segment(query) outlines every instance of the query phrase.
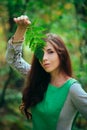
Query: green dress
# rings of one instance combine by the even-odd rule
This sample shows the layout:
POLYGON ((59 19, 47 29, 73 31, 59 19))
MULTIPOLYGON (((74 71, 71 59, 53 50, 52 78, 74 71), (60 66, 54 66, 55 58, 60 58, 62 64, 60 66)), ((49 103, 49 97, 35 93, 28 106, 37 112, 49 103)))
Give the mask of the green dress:
POLYGON ((62 86, 58 87, 54 86, 51 84, 49 84, 43 100, 34 107, 31 108, 32 116, 33 130, 56 130, 58 119, 60 115, 61 110, 64 104, 64 103, 66 100, 69 90, 70 87, 76 80, 72 78, 71 78, 65 82, 62 86))

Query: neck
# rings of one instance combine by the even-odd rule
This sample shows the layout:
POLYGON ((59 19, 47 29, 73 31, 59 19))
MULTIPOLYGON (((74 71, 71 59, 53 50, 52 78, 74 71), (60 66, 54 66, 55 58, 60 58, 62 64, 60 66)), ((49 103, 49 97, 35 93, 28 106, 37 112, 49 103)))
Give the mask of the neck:
POLYGON ((53 84, 53 85, 58 87, 65 83, 70 77, 66 74, 63 72, 54 72, 56 73, 52 73, 51 76, 51 84, 53 84))

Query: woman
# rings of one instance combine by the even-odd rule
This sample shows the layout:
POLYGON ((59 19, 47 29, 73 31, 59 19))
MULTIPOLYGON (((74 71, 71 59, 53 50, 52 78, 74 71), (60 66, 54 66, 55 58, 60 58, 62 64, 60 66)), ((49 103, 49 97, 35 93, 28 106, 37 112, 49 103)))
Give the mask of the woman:
POLYGON ((21 56, 22 48, 23 37, 27 27, 31 23, 28 18, 27 16, 21 16, 17 18, 14 18, 14 20, 18 26, 13 38, 10 39, 9 42, 7 50, 7 57, 6 57, 8 64, 14 68, 18 69, 22 74, 27 75, 28 73, 26 87, 23 92, 22 104, 19 108, 24 112, 28 119, 32 116, 33 130, 71 130, 74 119, 77 113, 78 112, 80 112, 86 119, 87 117, 87 94, 82 88, 79 82, 73 78, 72 77, 72 71, 70 59, 68 52, 64 44, 64 43, 60 37, 54 34, 47 34, 45 39, 43 40, 46 42, 46 46, 43 49, 44 53, 42 61, 40 61, 34 54, 33 58, 32 65, 30 65, 23 60, 21 56), (30 109, 31 113, 27 111, 30 109))

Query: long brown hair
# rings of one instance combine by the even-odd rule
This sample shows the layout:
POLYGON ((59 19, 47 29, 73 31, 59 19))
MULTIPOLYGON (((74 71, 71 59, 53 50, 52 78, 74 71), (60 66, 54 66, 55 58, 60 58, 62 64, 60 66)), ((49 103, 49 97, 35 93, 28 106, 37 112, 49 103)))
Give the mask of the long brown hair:
MULTIPOLYGON (((27 117, 28 119, 31 115, 32 114, 28 113, 28 108, 29 108, 36 105, 38 103, 42 101, 45 93, 47 89, 48 85, 50 81, 50 74, 45 71, 42 67, 39 61, 35 55, 34 54, 33 58, 30 71, 29 72, 27 77, 27 81, 26 86, 23 92, 23 96, 22 99, 23 103, 22 106, 23 104, 22 108, 20 105, 20 109, 22 109, 27 117)), ((65 72, 67 75, 71 77, 72 75, 72 70, 70 58, 69 54, 66 48, 62 39, 58 36, 54 34, 47 34, 47 36, 44 40, 47 42, 51 43, 55 49, 59 57, 60 61, 61 70, 65 72)))

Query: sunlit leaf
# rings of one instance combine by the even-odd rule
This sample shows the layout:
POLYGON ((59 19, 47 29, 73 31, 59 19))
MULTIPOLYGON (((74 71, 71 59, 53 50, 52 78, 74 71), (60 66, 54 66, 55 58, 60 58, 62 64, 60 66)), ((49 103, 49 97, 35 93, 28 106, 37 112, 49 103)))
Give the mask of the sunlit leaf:
POLYGON ((36 22, 37 21, 34 21, 31 26, 29 26, 26 32, 25 37, 25 44, 28 45, 31 50, 32 51, 33 51, 36 56, 39 60, 41 60, 43 56, 43 51, 42 50, 46 43, 44 42, 46 41, 42 41, 44 40, 42 39, 46 37, 43 32, 46 30, 45 28, 39 25, 39 27, 36 22))

